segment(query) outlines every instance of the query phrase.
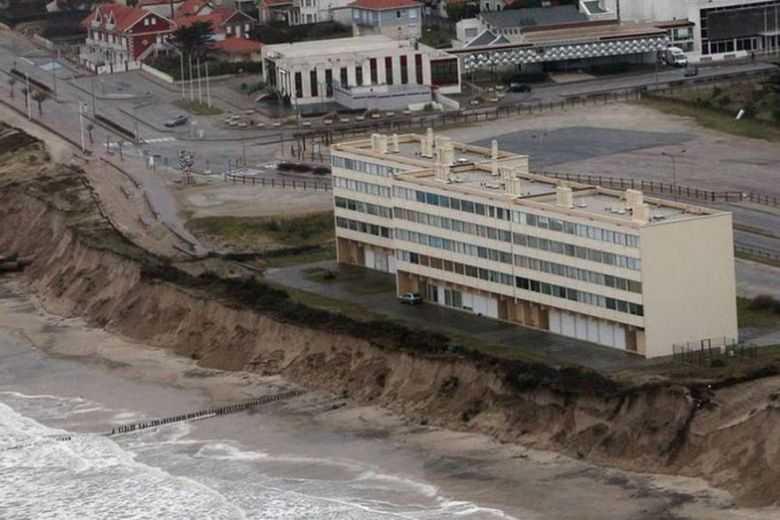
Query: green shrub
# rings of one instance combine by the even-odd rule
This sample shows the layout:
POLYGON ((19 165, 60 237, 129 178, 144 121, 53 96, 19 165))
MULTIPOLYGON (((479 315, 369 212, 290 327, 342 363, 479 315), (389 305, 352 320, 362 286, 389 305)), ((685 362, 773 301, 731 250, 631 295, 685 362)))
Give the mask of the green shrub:
POLYGON ((724 107, 730 104, 732 100, 731 101, 731 97, 725 94, 718 98, 718 104, 722 107, 724 107))
POLYGON ((780 301, 770 295, 764 294, 756 296, 750 300, 747 306, 750 310, 776 313, 780 314, 780 301))

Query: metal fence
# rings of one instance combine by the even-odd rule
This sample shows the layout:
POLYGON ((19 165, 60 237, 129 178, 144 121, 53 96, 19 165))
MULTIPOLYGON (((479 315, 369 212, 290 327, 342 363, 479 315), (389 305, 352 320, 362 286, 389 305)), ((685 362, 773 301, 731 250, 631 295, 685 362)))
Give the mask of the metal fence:
POLYGON ((731 362, 746 359, 756 358, 758 354, 757 346, 750 343, 740 343, 734 338, 719 337, 703 339, 699 341, 673 345, 673 361, 678 363, 695 365, 701 367, 710 367, 725 366, 731 362))
POLYGON ((580 183, 623 189, 636 189, 646 192, 674 196, 682 198, 712 201, 738 202, 743 200, 747 194, 735 191, 714 191, 662 182, 587 174, 577 174, 549 171, 535 171, 538 174, 580 183))
POLYGON ((740 245, 735 245, 735 252, 753 256, 773 261, 780 263, 780 255, 772 252, 744 246, 740 245))
POLYGON ((331 183, 327 181, 319 181, 300 179, 285 179, 269 178, 235 174, 224 174, 225 182, 231 182, 234 184, 238 184, 269 187, 273 188, 312 191, 331 191, 332 187, 331 183))

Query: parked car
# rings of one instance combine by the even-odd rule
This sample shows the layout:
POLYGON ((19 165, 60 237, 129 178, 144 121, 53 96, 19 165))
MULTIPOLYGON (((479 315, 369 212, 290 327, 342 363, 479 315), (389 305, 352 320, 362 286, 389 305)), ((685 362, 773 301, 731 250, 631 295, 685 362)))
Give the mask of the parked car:
POLYGON ((512 82, 508 87, 509 92, 517 93, 530 92, 532 90, 530 85, 524 83, 512 82))
POLYGON ((687 66, 684 71, 684 75, 685 77, 689 77, 698 76, 699 72, 698 67, 696 66, 687 66))
POLYGON ((186 124, 188 120, 188 117, 183 115, 179 115, 170 119, 165 122, 165 127, 176 127, 181 126, 186 124))
POLYGON ((422 297, 419 293, 407 292, 402 294, 399 298, 400 303, 404 304, 415 305, 421 304, 423 301, 422 297))

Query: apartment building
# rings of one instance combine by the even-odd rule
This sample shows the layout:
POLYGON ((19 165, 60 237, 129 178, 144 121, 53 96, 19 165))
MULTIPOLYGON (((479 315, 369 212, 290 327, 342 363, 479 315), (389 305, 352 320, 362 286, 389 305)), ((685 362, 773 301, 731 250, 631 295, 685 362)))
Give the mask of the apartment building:
POLYGON ((618 191, 562 181, 530 173, 527 156, 501 152, 495 140, 489 149, 449 141, 428 131, 427 135, 374 135, 367 139, 337 144, 331 147, 338 261, 396 274, 398 292, 419 291, 428 302, 541 329, 649 357, 671 355, 674 345, 714 338, 727 341, 737 337, 736 303, 731 214, 677 202, 650 198, 635 190, 618 191))

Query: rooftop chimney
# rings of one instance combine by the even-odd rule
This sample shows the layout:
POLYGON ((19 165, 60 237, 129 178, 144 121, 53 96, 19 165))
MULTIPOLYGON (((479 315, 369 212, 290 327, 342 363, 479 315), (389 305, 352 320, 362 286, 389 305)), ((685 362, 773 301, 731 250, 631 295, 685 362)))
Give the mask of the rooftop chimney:
POLYGON ((440 144, 436 151, 437 161, 440 164, 450 165, 454 164, 455 160, 454 146, 450 142, 445 142, 440 144))
POLYGON ((516 177, 505 179, 505 183, 507 194, 511 196, 522 196, 522 190, 521 179, 516 177))
POLYGON ((393 134, 392 137, 393 153, 400 153, 400 147, 398 134, 393 134))
POLYGON ((450 164, 440 164, 435 165, 435 180, 439 182, 445 182, 443 183, 449 182, 450 172, 450 164))
POLYGON ((567 186, 556 186, 556 205, 560 207, 567 208, 573 208, 574 204, 573 192, 571 188, 567 186))
POLYGON ((651 213, 650 206, 645 203, 641 203, 637 208, 632 211, 632 221, 639 223, 647 223, 650 219, 651 213))
POLYGON ((625 193, 625 205, 626 209, 634 213, 641 211, 641 207, 643 204, 643 194, 641 191, 632 189, 627 189, 625 193))
POLYGON ((388 151, 388 140, 387 136, 383 134, 379 134, 377 137, 377 147, 376 151, 385 155, 388 151))
POLYGON ((493 161, 497 161, 498 159, 499 154, 498 149, 498 141, 494 139, 491 142, 491 158, 493 161))

